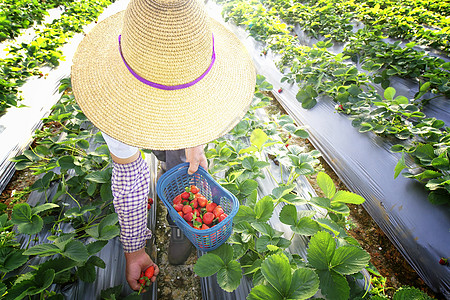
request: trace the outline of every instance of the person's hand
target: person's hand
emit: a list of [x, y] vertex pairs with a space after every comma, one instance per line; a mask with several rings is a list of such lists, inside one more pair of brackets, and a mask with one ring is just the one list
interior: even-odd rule
[[208, 167], [208, 162], [205, 155], [204, 150], [204, 145], [200, 145], [192, 148], [186, 148], [185, 150], [186, 158], [186, 162], [190, 163], [188, 171], [188, 174], [191, 175], [195, 173], [198, 169], [199, 165], [203, 167], [206, 171]]
[[145, 251], [145, 248], [134, 252], [129, 253], [125, 253], [126, 263], [126, 279], [129, 285], [132, 289], [137, 291], [140, 290], [141, 285], [138, 281], [142, 272], [146, 270], [149, 267], [153, 265], [154, 267], [154, 276], [150, 279], [152, 283], [156, 280], [156, 277], [159, 273], [159, 269], [157, 265], [153, 262], [149, 256]]

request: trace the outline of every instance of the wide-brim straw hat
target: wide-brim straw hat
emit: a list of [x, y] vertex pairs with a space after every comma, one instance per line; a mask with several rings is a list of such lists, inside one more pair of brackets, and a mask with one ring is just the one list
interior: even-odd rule
[[[132, 0], [125, 11], [116, 14], [99, 23], [84, 37], [75, 54], [72, 69], [72, 85], [76, 100], [84, 113], [95, 126], [107, 135], [132, 146], [157, 150], [173, 150], [191, 147], [207, 143], [225, 134], [237, 124], [247, 111], [253, 96], [256, 76], [252, 61], [244, 46], [234, 34], [207, 15], [202, 3], [196, 0]], [[149, 85], [146, 81], [154, 83]]]

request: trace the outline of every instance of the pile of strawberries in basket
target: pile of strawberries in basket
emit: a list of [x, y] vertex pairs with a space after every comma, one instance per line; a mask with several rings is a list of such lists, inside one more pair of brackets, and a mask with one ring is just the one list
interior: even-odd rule
[[184, 220], [191, 226], [196, 229], [208, 229], [222, 221], [228, 216], [224, 211], [221, 206], [211, 201], [208, 201], [206, 197], [199, 193], [199, 189], [194, 184], [189, 187], [186, 187], [184, 192], [176, 196], [173, 200], [173, 207]]

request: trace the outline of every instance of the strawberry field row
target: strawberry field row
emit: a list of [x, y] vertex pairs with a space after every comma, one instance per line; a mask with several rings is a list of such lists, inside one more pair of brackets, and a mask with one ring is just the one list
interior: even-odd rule
[[[448, 180], [450, 131], [442, 120], [428, 117], [420, 110], [418, 102], [430, 88], [431, 82], [424, 83], [417, 92], [415, 99], [411, 100], [403, 96], [396, 96], [395, 88], [389, 87], [381, 96], [375, 89], [377, 79], [358, 71], [358, 69], [347, 62], [350, 57], [343, 54], [334, 54], [326, 50], [333, 45], [330, 41], [321, 41], [310, 47], [302, 46], [292, 32], [292, 26], [284, 24], [278, 15], [278, 9], [268, 9], [256, 0], [250, 2], [238, 1], [225, 1], [223, 12], [225, 19], [233, 19], [236, 23], [245, 25], [251, 36], [258, 40], [265, 42], [268, 48], [281, 55], [278, 66], [281, 70], [285, 70], [285, 76], [282, 81], [299, 84], [300, 90], [296, 97], [305, 109], [312, 108], [317, 102], [317, 96], [327, 95], [337, 102], [337, 110], [348, 115], [352, 119], [352, 123], [362, 133], [370, 131], [382, 136], [391, 136], [401, 140], [409, 140], [409, 145], [399, 144], [392, 147], [393, 151], [403, 152], [413, 158], [419, 171], [414, 174], [406, 173], [404, 175], [425, 183], [430, 192], [428, 199], [432, 202], [438, 204], [448, 203], [450, 188]], [[395, 177], [407, 166], [402, 158], [395, 171]], [[372, 64], [374, 70], [379, 67]]]
[[98, 17], [105, 7], [112, 3], [108, 0], [95, 1], [91, 0], [83, 0], [81, 1], [70, 1], [65, 3], [64, 10], [60, 19], [55, 20], [43, 28], [36, 31], [36, 38], [28, 43], [13, 44], [9, 46], [7, 58], [0, 59], [0, 112], [4, 112], [8, 107], [20, 105], [21, 97], [19, 93], [19, 87], [23, 85], [26, 79], [34, 75], [44, 76], [39, 69], [43, 66], [47, 66], [54, 67], [59, 65], [59, 61], [64, 58], [60, 48], [76, 33], [82, 32], [84, 26], [93, 21]]
[[[382, 292], [376, 296], [368, 291], [369, 284], [360, 286], [354, 282], [363, 277], [360, 271], [365, 267], [375, 274], [379, 275], [368, 261], [369, 256], [352, 237], [348, 236], [345, 229], [349, 224], [347, 203], [360, 204], [365, 201], [361, 196], [345, 191], [337, 191], [330, 177], [324, 173], [317, 172], [320, 153], [316, 150], [309, 152], [294, 143], [293, 138], [308, 138], [308, 133], [302, 128], [297, 126], [288, 115], [272, 115], [265, 120], [257, 110], [268, 104], [269, 98], [262, 93], [273, 88], [259, 76], [258, 87], [251, 110], [226, 138], [217, 139], [213, 148], [209, 147], [207, 154], [213, 165], [210, 172], [222, 175], [216, 179], [242, 202], [234, 221], [233, 232], [228, 243], [200, 257], [193, 270], [200, 276], [210, 276], [216, 273], [218, 283], [225, 291], [232, 292], [239, 286], [242, 274], [251, 280], [252, 287], [246, 299], [306, 299], [316, 294], [319, 289], [322, 296], [328, 299], [362, 299], [366, 298], [385, 299]], [[300, 176], [307, 176], [317, 174], [317, 184], [324, 195], [320, 197], [304, 192], [296, 182]], [[419, 292], [413, 289], [405, 289], [398, 292], [397, 296]], [[306, 242], [299, 252], [300, 239]], [[342, 260], [343, 255], [348, 259]]]
[[[263, 92], [273, 87], [258, 76], [258, 87], [251, 110], [226, 138], [218, 139], [208, 146], [205, 153], [210, 161], [210, 171], [220, 183], [239, 198], [241, 206], [234, 220], [233, 233], [228, 243], [201, 257], [193, 268], [199, 276], [211, 276], [218, 271], [218, 284], [226, 291], [230, 292], [238, 288], [242, 274], [251, 279], [253, 287], [246, 299], [277, 298], [284, 294], [297, 299], [312, 297], [319, 290], [328, 299], [345, 299], [369, 296], [368, 291], [351, 283], [361, 276], [360, 270], [366, 267], [376, 274], [376, 270], [368, 264], [369, 256], [345, 231], [349, 210], [345, 203], [361, 204], [364, 199], [358, 195], [343, 191], [337, 191], [328, 175], [319, 172], [317, 182], [323, 193], [323, 197], [304, 197], [295, 182], [299, 176], [317, 174], [318, 151], [306, 152], [297, 145], [286, 146], [295, 137], [308, 138], [308, 132], [295, 125], [289, 116], [277, 115], [266, 121], [259, 118], [254, 111], [267, 105], [270, 100]], [[48, 289], [52, 285], [61, 285], [78, 280], [89, 282], [96, 280], [96, 267], [104, 268], [106, 263], [96, 255], [108, 241], [118, 235], [117, 218], [112, 208], [110, 157], [101, 135], [91, 133], [91, 125], [75, 103], [72, 94], [68, 90], [55, 107], [52, 114], [44, 120], [45, 128], [35, 133], [35, 145], [15, 159], [18, 169], [28, 168], [42, 177], [28, 189], [46, 193], [57, 183], [55, 194], [33, 208], [27, 203], [15, 204], [11, 212], [11, 220], [5, 213], [0, 216], [1, 237], [0, 250], [4, 255], [0, 261], [0, 293], [6, 299], [20, 299], [27, 295], [38, 295], [52, 299], [62, 299], [62, 295]], [[296, 236], [311, 237], [305, 258], [287, 250]], [[260, 178], [271, 177], [276, 184], [269, 194], [261, 194]], [[33, 256], [50, 257], [48, 261], [28, 269], [22, 267]], [[15, 224], [19, 233], [28, 237], [23, 250], [19, 250], [16, 232], [11, 229]], [[273, 222], [286, 224], [292, 230], [290, 236], [274, 228]], [[50, 242], [35, 239], [41, 231], [49, 227], [52, 235], [48, 238]], [[421, 293], [411, 288], [399, 290], [398, 294]], [[271, 159], [277, 162], [280, 176], [274, 174]], [[326, 211], [326, 216], [315, 217], [316, 213], [313, 207]], [[62, 200], [68, 197], [75, 204], [66, 208]], [[69, 88], [71, 83], [65, 79], [61, 91]], [[88, 238], [96, 241], [85, 244]], [[377, 299], [384, 299], [381, 293]]]
[[36, 23], [40, 25], [44, 18], [48, 14], [47, 10], [59, 6], [63, 1], [59, 0], [47, 1], [39, 1], [35, 0], [31, 1], [27, 0], [4, 0], [0, 2], [0, 42], [1, 42], [7, 39], [12, 39], [16, 37], [20, 34], [20, 30], [28, 28]]
[[[27, 203], [14, 204], [11, 211], [11, 218], [4, 212], [0, 217], [1, 237], [0, 250], [3, 254], [0, 263], [1, 269], [0, 295], [5, 299], [21, 299], [27, 296], [36, 295], [50, 299], [63, 299], [62, 295], [51, 291], [49, 287], [53, 284], [63, 285], [80, 279], [86, 282], [93, 282], [96, 278], [96, 267], [105, 268], [105, 262], [95, 255], [113, 238], [119, 234], [118, 221], [112, 206], [112, 196], [110, 186], [110, 178], [111, 174], [109, 153], [100, 134], [91, 134], [92, 125], [87, 127], [86, 119], [76, 104], [70, 92], [66, 92], [58, 104], [54, 105], [52, 115], [44, 120], [44, 129], [36, 131], [34, 136], [36, 144], [22, 155], [16, 158], [18, 169], [29, 168], [41, 176], [34, 184], [26, 189], [25, 194], [34, 191], [41, 192], [45, 195], [44, 202], [32, 207]], [[26, 263], [34, 256], [51, 257], [47, 261], [29, 268]], [[49, 230], [50, 235], [46, 240], [39, 240], [40, 232]], [[18, 243], [19, 234], [26, 237], [24, 245]], [[61, 89], [70, 88], [70, 81], [66, 82]], [[11, 209], [2, 204], [1, 210], [5, 212]], [[50, 189], [56, 185], [55, 194], [50, 194]], [[66, 202], [73, 202], [73, 206], [68, 208]], [[85, 243], [89, 238], [97, 241]], [[13, 225], [17, 225], [17, 231], [13, 230]], [[92, 149], [98, 142], [100, 145]], [[81, 205], [87, 199], [92, 199]], [[15, 271], [20, 268], [20, 272]]]
[[373, 31], [388, 37], [414, 41], [421, 45], [430, 47], [447, 53], [449, 49], [450, 22], [447, 16], [426, 9], [422, 7], [413, 7], [404, 3], [388, 3], [384, 1], [346, 1], [338, 0], [304, 1], [299, 0], [293, 2], [282, 0], [271, 1], [273, 6], [277, 6], [277, 10], [282, 18], [288, 22], [297, 23], [316, 38], [320, 35], [338, 41], [347, 41], [353, 38], [355, 34], [353, 30], [356, 22], [362, 22], [365, 31]]

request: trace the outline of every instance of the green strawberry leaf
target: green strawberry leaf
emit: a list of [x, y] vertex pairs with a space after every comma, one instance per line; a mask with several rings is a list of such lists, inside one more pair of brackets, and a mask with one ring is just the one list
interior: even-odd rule
[[336, 192], [336, 190], [335, 186], [330, 176], [323, 172], [319, 172], [317, 175], [317, 183], [327, 198], [332, 199]]
[[303, 268], [299, 268], [294, 271], [290, 288], [288, 295], [286, 298], [291, 299], [308, 299], [316, 294], [319, 288], [319, 278], [317, 274], [311, 269]]
[[370, 259], [370, 255], [362, 249], [354, 246], [344, 246], [337, 248], [331, 261], [331, 268], [335, 271], [339, 273], [344, 275], [348, 275], [356, 273], [362, 270], [368, 263]]
[[296, 225], [291, 226], [291, 230], [297, 234], [301, 235], [305, 235], [309, 236], [313, 235], [318, 232], [321, 228], [319, 224], [314, 220], [311, 219], [311, 217], [302, 217]]
[[52, 284], [55, 277], [55, 272], [53, 269], [49, 269], [44, 271], [42, 270], [38, 270], [31, 281], [32, 282], [31, 286], [27, 289], [26, 288], [27, 294], [28, 295], [33, 295], [38, 294], [45, 290], [46, 289]]
[[269, 220], [273, 214], [274, 206], [272, 198], [269, 196], [265, 196], [265, 197], [261, 199], [256, 203], [254, 211], [255, 211], [256, 219], [259, 222], [265, 222]]
[[281, 300], [285, 299], [280, 295], [278, 291], [271, 286], [263, 285], [256, 285], [250, 292], [246, 299], [249, 300], [265, 300], [269, 299], [274, 300]]
[[103, 247], [109, 242], [105, 241], [94, 241], [94, 242], [87, 244], [86, 247], [89, 255], [92, 255], [97, 253], [103, 249]]
[[408, 168], [405, 161], [404, 154], [403, 152], [402, 155], [402, 156], [397, 163], [395, 167], [395, 170], [394, 179], [398, 177], [398, 176], [401, 172], [403, 170], [406, 168]]
[[272, 193], [275, 198], [275, 199], [279, 199], [288, 194], [295, 188], [295, 184], [290, 184], [292, 185], [282, 185], [275, 187], [272, 191]]
[[70, 242], [66, 244], [64, 251], [62, 255], [74, 260], [78, 262], [86, 261], [88, 259], [89, 255], [86, 247], [82, 242], [75, 240], [71, 240]]
[[241, 205], [233, 220], [234, 222], [235, 223], [246, 222], [253, 223], [251, 222], [256, 222], [256, 215], [252, 208], [251, 208], [247, 206]]
[[48, 256], [56, 254], [61, 253], [61, 251], [56, 245], [52, 244], [39, 244], [28, 249], [23, 252], [24, 255], [38, 255], [42, 257], [43, 256]]
[[24, 264], [28, 261], [28, 256], [24, 255], [23, 254], [24, 250], [20, 249], [15, 249], [11, 247], [3, 247], [1, 248], [0, 249], [0, 272], [5, 273], [5, 274], [16, 269]]
[[280, 222], [281, 222], [288, 225], [296, 225], [297, 221], [297, 210], [295, 206], [293, 205], [285, 205], [281, 210], [279, 216]]
[[259, 152], [261, 152], [264, 144], [269, 140], [269, 138], [265, 132], [261, 129], [257, 128], [252, 133], [250, 137], [250, 140], [251, 144], [257, 148]]
[[242, 270], [239, 262], [233, 260], [219, 270], [217, 274], [217, 281], [220, 287], [226, 291], [231, 292], [235, 290], [240, 284], [242, 276]]
[[289, 293], [292, 278], [291, 267], [288, 258], [283, 254], [278, 254], [267, 257], [262, 263], [261, 270], [263, 275], [268, 282], [270, 284], [283, 296]]
[[327, 232], [323, 231], [320, 231], [311, 237], [308, 247], [307, 256], [309, 264], [315, 268], [319, 270], [328, 270], [330, 266], [331, 261], [335, 251], [336, 245], [334, 238]]
[[319, 275], [321, 292], [325, 295], [327, 299], [340, 300], [348, 300], [350, 295], [350, 288], [348, 284], [347, 279], [342, 275], [332, 270], [318, 270], [317, 273]]
[[39, 205], [31, 209], [32, 214], [37, 214], [44, 211], [55, 208], [59, 207], [59, 205], [52, 203], [43, 203], [45, 204]]
[[351, 204], [355, 204], [357, 205], [362, 204], [365, 200], [364, 198], [359, 195], [352, 193], [348, 191], [338, 191], [331, 200], [333, 204], [333, 202], [339, 202]]
[[32, 235], [37, 233], [41, 231], [43, 227], [43, 221], [41, 217], [35, 214], [32, 214], [32, 210], [28, 203], [19, 203], [14, 206], [11, 217], [11, 221], [17, 226], [20, 233]]
[[198, 276], [202, 277], [206, 277], [211, 276], [218, 272], [221, 268], [225, 267], [225, 263], [223, 261], [218, 255], [211, 253], [207, 253], [198, 258], [197, 262], [194, 266], [194, 271]]
[[220, 257], [226, 266], [233, 258], [233, 250], [232, 246], [226, 243], [225, 243], [221, 245], [221, 246], [214, 250], [208, 253], [214, 254]]

